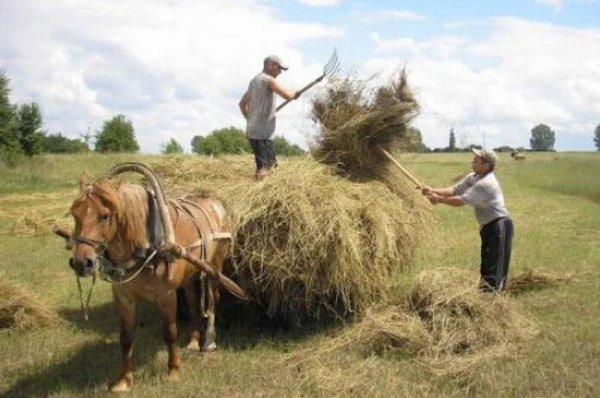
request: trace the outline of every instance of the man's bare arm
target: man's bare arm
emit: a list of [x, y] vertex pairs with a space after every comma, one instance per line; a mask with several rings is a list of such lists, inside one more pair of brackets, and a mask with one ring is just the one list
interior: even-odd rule
[[241, 112], [246, 120], [248, 117], [249, 107], [250, 101], [250, 97], [248, 91], [246, 91], [242, 97], [239, 103], [239, 107]]
[[275, 78], [271, 78], [269, 81], [269, 85], [270, 89], [282, 97], [287, 100], [292, 100], [297, 98], [297, 92], [284, 88]]

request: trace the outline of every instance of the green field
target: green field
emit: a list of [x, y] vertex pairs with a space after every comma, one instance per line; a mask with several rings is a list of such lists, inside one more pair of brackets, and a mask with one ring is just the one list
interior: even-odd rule
[[[285, 358], [304, 347], [326, 344], [333, 330], [285, 330], [248, 319], [220, 320], [218, 327], [220, 349], [217, 354], [204, 355], [182, 351], [182, 382], [166, 382], [166, 354], [161, 341], [161, 325], [156, 308], [144, 304], [138, 314], [140, 322], [135, 341], [136, 371], [132, 396], [149, 397], [182, 396], [270, 397], [295, 396], [431, 396], [600, 397], [600, 153], [532, 153], [523, 161], [514, 161], [503, 153], [497, 173], [516, 228], [510, 276], [529, 271], [544, 271], [573, 277], [568, 284], [540, 289], [511, 297], [538, 326], [541, 333], [516, 357], [491, 360], [463, 377], [434, 377], [413, 358], [406, 355], [374, 355], [366, 357], [348, 354], [329, 358], [327, 375], [341, 375], [329, 380], [301, 367], [286, 366]], [[82, 321], [76, 281], [67, 264], [69, 254], [61, 241], [49, 232], [48, 225], [63, 218], [77, 192], [77, 178], [84, 170], [97, 177], [113, 165], [124, 160], [150, 161], [157, 157], [89, 154], [65, 156], [40, 156], [10, 168], [0, 165], [0, 274], [33, 292], [56, 308], [66, 322], [63, 326], [19, 333], [0, 331], [0, 396], [53, 397], [105, 396], [107, 383], [116, 375], [119, 355], [117, 315], [112, 307], [109, 284], [100, 281], [95, 287], [90, 322]], [[430, 245], [419, 252], [414, 267], [391, 282], [398, 297], [404, 296], [416, 274], [425, 269], [454, 267], [478, 270], [479, 237], [472, 209], [439, 206], [434, 209], [436, 223]], [[469, 170], [471, 158], [468, 154], [406, 154], [400, 160], [418, 179], [432, 186], [449, 185]], [[39, 228], [33, 232], [23, 228], [23, 216], [38, 220]], [[183, 348], [187, 331], [182, 327], [179, 346]], [[250, 171], [253, 159], [248, 155], [235, 161], [247, 161]], [[294, 167], [292, 160], [284, 162], [281, 167]]]

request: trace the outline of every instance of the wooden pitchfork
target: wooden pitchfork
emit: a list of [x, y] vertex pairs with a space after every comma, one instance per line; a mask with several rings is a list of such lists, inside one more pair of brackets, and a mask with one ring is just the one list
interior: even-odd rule
[[[324, 67], [322, 75], [317, 78], [313, 81], [300, 90], [298, 92], [298, 96], [311, 88], [315, 85], [323, 80], [326, 76], [331, 75], [335, 73], [340, 69], [340, 65], [336, 48], [331, 57]], [[288, 100], [280, 104], [275, 110], [278, 111], [288, 104], [292, 100]]]

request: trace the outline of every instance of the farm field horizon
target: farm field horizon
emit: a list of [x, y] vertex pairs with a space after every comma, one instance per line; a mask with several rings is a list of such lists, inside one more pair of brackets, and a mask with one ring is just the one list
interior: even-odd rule
[[[305, 364], [289, 366], [289, 356], [301, 355], [307, 347], [325, 347], [337, 333], [351, 327], [351, 322], [302, 328], [277, 326], [265, 318], [226, 312], [238, 304], [221, 307], [216, 320], [220, 351], [206, 355], [184, 350], [189, 330], [181, 322], [178, 343], [182, 353], [182, 379], [176, 383], [166, 381], [166, 356], [161, 337], [161, 323], [157, 307], [147, 304], [140, 306], [136, 339], [134, 346], [136, 369], [132, 396], [148, 397], [177, 396], [382, 396], [479, 396], [592, 397], [600, 395], [600, 210], [600, 152], [530, 152], [523, 161], [513, 161], [507, 153], [500, 154], [500, 164], [496, 172], [516, 228], [509, 279], [526, 272], [545, 273], [563, 277], [568, 281], [506, 297], [538, 328], [537, 336], [509, 356], [491, 356], [477, 367], [459, 375], [434, 375], [418, 358], [408, 353], [380, 352], [367, 354], [333, 352], [320, 370]], [[28, 331], [0, 330], [0, 396], [49, 397], [108, 396], [107, 385], [116, 375], [119, 358], [118, 320], [108, 283], [99, 280], [94, 289], [89, 322], [83, 321], [75, 278], [68, 264], [69, 252], [64, 249], [64, 243], [49, 231], [52, 224], [70, 225], [67, 214], [71, 203], [77, 196], [79, 175], [84, 172], [96, 179], [114, 165], [126, 161], [138, 161], [152, 166], [200, 163], [193, 171], [199, 175], [233, 165], [240, 179], [253, 179], [253, 160], [251, 154], [210, 158], [193, 155], [170, 156], [90, 153], [77, 155], [43, 155], [21, 161], [15, 167], [0, 166], [0, 276], [14, 282], [56, 309], [63, 322], [55, 326]], [[479, 269], [479, 238], [476, 221], [470, 208], [457, 209], [439, 205], [431, 208], [434, 223], [425, 242], [417, 249], [410, 268], [397, 271], [389, 282], [391, 295], [386, 304], [402, 301], [423, 271], [454, 269], [473, 271], [476, 276]], [[399, 155], [399, 160], [423, 183], [433, 186], [449, 186], [470, 170], [470, 153], [408, 154]], [[276, 174], [298, 166], [303, 159], [282, 157]], [[207, 174], [204, 180], [227, 185], [227, 178]], [[190, 191], [213, 187], [189, 186]], [[83, 280], [84, 289], [89, 289], [90, 280]], [[246, 192], [239, 192], [239, 200], [244, 201]], [[187, 177], [182, 169], [182, 182]]]

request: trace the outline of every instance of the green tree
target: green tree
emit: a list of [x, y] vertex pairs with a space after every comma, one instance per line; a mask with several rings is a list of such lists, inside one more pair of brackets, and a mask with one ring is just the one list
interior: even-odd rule
[[600, 124], [596, 127], [595, 131], [594, 142], [596, 147], [599, 152], [600, 150]]
[[422, 153], [425, 152], [431, 152], [431, 149], [424, 144], [422, 140], [422, 135], [420, 130], [415, 127], [412, 126], [408, 127], [405, 140], [403, 140], [405, 144], [403, 145], [406, 147], [401, 150], [408, 151], [413, 151]]
[[549, 151], [553, 150], [554, 145], [555, 141], [555, 132], [548, 126], [544, 124], [540, 124], [531, 129], [532, 135], [530, 141], [530, 146], [532, 150], [537, 151]]
[[120, 114], [105, 122], [101, 131], [96, 134], [95, 151], [100, 152], [136, 152], [139, 150], [139, 146], [135, 138], [135, 133], [131, 121], [124, 116]]
[[5, 161], [11, 162], [23, 152], [20, 145], [17, 126], [16, 111], [15, 107], [10, 103], [9, 98], [10, 89], [9, 86], [9, 80], [5, 75], [4, 71], [0, 69], [0, 158]]
[[88, 152], [89, 148], [86, 144], [79, 139], [70, 139], [61, 135], [61, 132], [56, 134], [51, 134], [44, 137], [43, 143], [43, 147], [45, 152], [54, 153], [71, 153]]
[[448, 148], [449, 152], [455, 152], [456, 150], [456, 138], [454, 128], [452, 127], [450, 131], [449, 141], [449, 145]]
[[162, 150], [162, 153], [166, 154], [170, 154], [183, 153], [183, 149], [181, 145], [173, 138], [171, 138], [169, 142], [165, 144]]
[[209, 134], [205, 136], [194, 136], [191, 142], [192, 152], [205, 155], [217, 155], [226, 153], [230, 154], [234, 154], [246, 152], [251, 152], [251, 149], [247, 139], [243, 131], [234, 127], [228, 127], [230, 128], [225, 128], [214, 130]]
[[19, 140], [22, 151], [29, 157], [42, 152], [45, 133], [42, 130], [42, 116], [39, 107], [36, 103], [32, 102], [31, 104], [24, 104], [19, 106], [16, 117], [17, 121], [17, 127]]
[[307, 152], [295, 144], [292, 144], [288, 141], [282, 136], [275, 136], [273, 140], [274, 142], [275, 154], [283, 156], [296, 156], [303, 155]]

